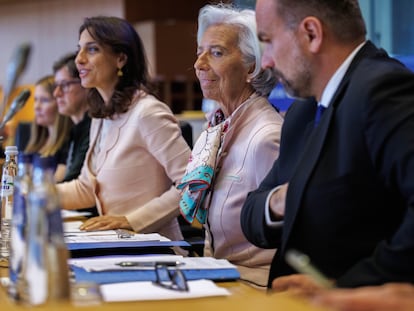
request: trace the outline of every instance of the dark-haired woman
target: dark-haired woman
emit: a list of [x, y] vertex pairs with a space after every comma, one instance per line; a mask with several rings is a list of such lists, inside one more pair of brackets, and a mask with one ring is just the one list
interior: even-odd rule
[[100, 216], [87, 220], [81, 228], [85, 230], [130, 229], [141, 233], [158, 232], [173, 240], [183, 239], [176, 219], [180, 194], [174, 185], [184, 174], [190, 150], [181, 134], [180, 128], [169, 107], [151, 94], [146, 58], [142, 42], [138, 34], [128, 22], [120, 18], [112, 17], [98, 16], [85, 19], [79, 31], [78, 53], [76, 59], [82, 86], [90, 89], [88, 96], [89, 109], [92, 119], [90, 134], [90, 144], [80, 176], [76, 180], [58, 185], [63, 208], [68, 209], [78, 209], [96, 204]]

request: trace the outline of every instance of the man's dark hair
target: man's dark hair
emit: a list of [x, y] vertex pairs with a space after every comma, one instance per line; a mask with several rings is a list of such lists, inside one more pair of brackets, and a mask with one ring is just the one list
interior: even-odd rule
[[346, 43], [349, 43], [357, 41], [366, 36], [366, 28], [359, 5], [358, 0], [276, 0], [277, 14], [286, 21], [287, 26], [294, 28], [307, 16], [313, 16], [317, 18], [330, 29], [336, 38]]

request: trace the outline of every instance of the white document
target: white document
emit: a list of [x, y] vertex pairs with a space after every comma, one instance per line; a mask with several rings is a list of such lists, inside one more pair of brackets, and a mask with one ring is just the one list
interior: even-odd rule
[[77, 258], [69, 259], [69, 264], [82, 268], [88, 272], [133, 270], [149, 270], [154, 269], [154, 266], [130, 266], [124, 267], [119, 263], [131, 263], [138, 262], [142, 263], [147, 262], [159, 263], [166, 262], [176, 262], [180, 263], [175, 267], [184, 270], [216, 269], [237, 269], [235, 265], [231, 264], [227, 259], [217, 259], [213, 257], [185, 257], [177, 255], [131, 255], [123, 256], [110, 256], [86, 258]]
[[63, 228], [65, 233], [72, 232], [70, 233], [74, 232], [77, 233], [81, 232], [85, 232], [80, 229], [80, 225], [81, 226], [83, 222], [81, 221], [68, 221], [63, 223]]
[[61, 211], [62, 219], [72, 218], [75, 217], [89, 216], [92, 214], [89, 212], [85, 212], [73, 210], [66, 210], [62, 209]]
[[113, 230], [109, 230], [109, 232], [101, 231], [77, 232], [79, 233], [70, 232], [72, 233], [65, 233], [64, 237], [66, 243], [86, 243], [109, 242], [129, 242], [138, 241], [142, 242], [155, 241], [171, 241], [171, 240], [157, 233], [143, 234], [133, 234], [126, 238], [119, 238], [117, 233]]
[[105, 302], [126, 301], [151, 300], [181, 299], [196, 298], [214, 296], [227, 296], [231, 294], [226, 288], [218, 287], [212, 280], [196, 280], [192, 281], [188, 281], [189, 291], [184, 292], [166, 289], [153, 284], [154, 283], [148, 281], [132, 282], [116, 283], [101, 285], [100, 287], [103, 299]]
[[120, 239], [118, 230], [106, 230], [86, 231], [79, 229], [83, 222], [79, 221], [69, 221], [63, 223], [65, 243], [84, 243], [107, 242], [132, 241], [169, 241], [171, 240], [157, 233], [143, 234], [138, 234], [128, 231], [128, 235]]

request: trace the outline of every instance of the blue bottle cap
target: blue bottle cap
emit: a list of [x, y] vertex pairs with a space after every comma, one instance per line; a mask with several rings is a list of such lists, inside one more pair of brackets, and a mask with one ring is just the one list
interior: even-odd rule
[[18, 156], [18, 162], [21, 163], [32, 163], [33, 159], [33, 154], [31, 153], [19, 153]]
[[57, 162], [55, 157], [53, 156], [48, 156], [46, 157], [36, 154], [33, 159], [33, 167], [36, 168], [49, 169], [56, 170], [57, 166]]

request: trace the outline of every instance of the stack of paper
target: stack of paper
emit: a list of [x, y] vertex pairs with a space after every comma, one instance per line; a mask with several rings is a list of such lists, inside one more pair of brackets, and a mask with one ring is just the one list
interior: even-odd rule
[[[82, 257], [91, 253], [98, 255], [144, 253], [153, 252], [154, 248], [160, 253], [171, 253], [171, 247], [190, 247], [189, 243], [185, 241], [173, 241], [157, 233], [139, 234], [125, 230], [84, 231], [79, 229], [82, 222], [78, 221], [72, 221], [70, 222], [64, 222], [64, 233], [65, 241], [72, 257]], [[121, 231], [126, 234], [120, 234]]]
[[[178, 255], [143, 255], [139, 256], [121, 256], [99, 257], [72, 259], [68, 260], [70, 264], [84, 269], [89, 272], [116, 271], [139, 270], [153, 270], [155, 265], [144, 265], [147, 263], [160, 263], [173, 262], [182, 270], [197, 270], [201, 269], [205, 270], [210, 269], [236, 269], [236, 267], [227, 260], [223, 259], [218, 259], [211, 257], [185, 257]], [[123, 263], [132, 263], [129, 265], [123, 265]]]
[[[83, 231], [79, 229], [82, 223], [78, 221], [64, 222], [64, 235], [68, 248], [72, 252], [86, 250], [92, 252], [94, 256], [105, 255], [100, 257], [73, 258], [68, 261], [72, 270], [76, 283], [99, 284], [103, 300], [108, 302], [117, 301], [179, 299], [215, 296], [225, 296], [230, 294], [226, 289], [216, 286], [212, 280], [233, 280], [241, 278], [237, 268], [226, 260], [220, 260], [210, 257], [185, 257], [177, 255], [160, 254], [156, 255], [122, 255], [110, 256], [98, 252], [102, 249], [117, 250], [124, 248], [142, 248], [150, 251], [156, 248], [179, 246], [186, 247], [191, 245], [184, 241], [172, 241], [158, 233], [144, 234], [136, 234], [132, 232], [126, 235], [120, 235], [118, 230], [92, 231]], [[163, 288], [152, 283], [156, 279], [155, 270], [156, 264], [166, 264], [172, 269], [181, 269], [188, 282], [189, 291], [183, 292]]]
[[111, 256], [88, 258], [70, 259], [69, 263], [74, 273], [76, 281], [90, 281], [102, 284], [109, 283], [140, 281], [155, 281], [155, 276], [154, 263], [177, 262], [176, 268], [182, 270], [188, 281], [189, 280], [208, 279], [217, 281], [232, 280], [239, 279], [240, 275], [236, 267], [224, 259], [218, 259], [211, 257], [184, 257], [176, 255], [141, 255], [137, 256]]
[[89, 212], [85, 212], [73, 210], [66, 210], [62, 209], [61, 211], [62, 219], [67, 219], [71, 218], [84, 217], [91, 216], [91, 213]]

